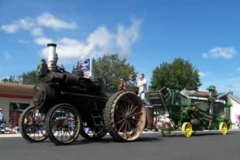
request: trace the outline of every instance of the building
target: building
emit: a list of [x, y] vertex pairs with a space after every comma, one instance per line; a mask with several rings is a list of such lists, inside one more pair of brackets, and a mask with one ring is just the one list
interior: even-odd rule
[[29, 106], [31, 98], [32, 98], [33, 85], [14, 84], [12, 83], [0, 83], [0, 108], [3, 108], [3, 112], [7, 121], [11, 118], [12, 122], [16, 124], [18, 124], [18, 120], [20, 115], [23, 110]]
[[228, 97], [231, 103], [232, 103], [232, 108], [231, 106], [230, 113], [231, 119], [233, 126], [232, 124], [232, 128], [237, 128], [236, 124], [238, 120], [238, 118], [236, 118], [240, 116], [240, 97], [238, 97], [234, 95], [233, 95], [232, 91], [229, 95], [228, 93]]

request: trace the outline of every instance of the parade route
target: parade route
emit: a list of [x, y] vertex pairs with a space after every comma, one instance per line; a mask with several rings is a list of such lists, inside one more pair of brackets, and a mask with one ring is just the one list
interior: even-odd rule
[[[17, 134], [0, 134], [0, 138], [4, 138], [17, 137], [22, 137], [20, 133], [15, 133]], [[160, 132], [150, 131], [144, 131], [143, 134], [162, 134]], [[208, 132], [212, 133], [213, 132], [218, 133], [217, 129], [216, 131], [206, 130], [204, 131], [200, 131], [200, 133], [208, 133]], [[231, 132], [238, 132], [239, 131], [240, 133], [240, 130], [238, 129], [232, 129], [228, 131]], [[181, 131], [174, 131], [171, 133], [175, 134], [176, 132], [177, 135], [181, 133]], [[107, 135], [109, 135], [108, 133]]]
[[240, 138], [240, 132], [230, 130], [227, 136], [222, 136], [216, 131], [209, 131], [199, 132], [194, 136], [190, 138], [184, 138], [180, 132], [174, 132], [171, 137], [162, 137], [160, 133], [152, 132], [144, 133], [136, 142], [124, 143], [118, 143], [113, 141], [111, 137], [107, 136], [98, 142], [93, 142], [87, 141], [81, 138], [75, 143], [69, 146], [56, 146], [47, 139], [46, 141], [39, 143], [31, 143], [27, 142], [21, 137], [11, 137], [0, 138], [0, 160], [41, 160], [45, 159], [58, 160], [76, 159], [91, 160], [148, 160], [196, 160], [239, 160], [240, 154], [239, 150], [240, 146], [239, 140]]

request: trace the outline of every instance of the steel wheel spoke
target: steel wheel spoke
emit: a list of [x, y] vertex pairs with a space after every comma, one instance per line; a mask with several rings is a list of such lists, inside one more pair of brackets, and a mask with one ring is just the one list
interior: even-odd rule
[[115, 123], [118, 124], [119, 124], [125, 120], [127, 119], [125, 118], [124, 118], [119, 121]]
[[124, 121], [121, 126], [118, 130], [120, 132], [125, 125], [126, 123], [126, 121]]
[[[135, 111], [138, 107], [139, 106], [135, 106], [135, 109], [134, 107], [130, 113], [131, 113], [131, 114], [135, 112]], [[132, 104], [132, 106], [133, 106], [133, 105]]]
[[143, 113], [141, 112], [137, 112], [139, 113], [135, 113], [130, 116], [135, 116], [140, 115]]

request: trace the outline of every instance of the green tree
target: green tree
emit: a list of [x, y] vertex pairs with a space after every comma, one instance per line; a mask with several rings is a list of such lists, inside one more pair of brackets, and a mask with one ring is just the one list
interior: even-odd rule
[[15, 83], [22, 84], [33, 85], [38, 82], [38, 78], [35, 70], [31, 71], [26, 73], [24, 73], [19, 76], [10, 76], [7, 78], [5, 78], [1, 79], [1, 82], [8, 83]]
[[1, 79], [0, 81], [6, 83], [21, 83], [20, 79], [18, 77], [11, 75], [13, 76], [10, 76], [6, 78]]
[[174, 88], [179, 87], [180, 89], [184, 89], [184, 88], [192, 90], [198, 90], [198, 89], [201, 85], [200, 79], [199, 77], [198, 70], [187, 60], [185, 60], [181, 58], [177, 58], [171, 63], [163, 62], [158, 66], [154, 69], [153, 74], [151, 81], [151, 88], [154, 90], [158, 90], [163, 87], [165, 86], [170, 88]]
[[134, 77], [135, 76], [138, 74], [135, 72], [135, 68], [128, 63], [127, 62], [125, 58], [121, 59], [118, 55], [119, 54], [107, 54], [109, 55], [104, 55], [104, 56], [97, 59], [93, 59], [93, 70], [92, 68], [93, 76], [95, 77], [99, 77], [104, 81], [105, 85], [104, 89], [107, 90], [112, 91], [116, 91], [118, 88], [119, 83], [120, 85], [120, 78], [123, 78], [127, 80], [128, 77], [131, 73]]
[[19, 79], [21, 79], [23, 85], [24, 84], [33, 85], [38, 82], [38, 80], [37, 71], [35, 70], [33, 70], [26, 73], [23, 73], [23, 74], [19, 76]]

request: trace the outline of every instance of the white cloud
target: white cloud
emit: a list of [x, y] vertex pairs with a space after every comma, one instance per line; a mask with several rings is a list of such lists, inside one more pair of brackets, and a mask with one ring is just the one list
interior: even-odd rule
[[32, 19], [28, 17], [27, 17], [23, 19], [20, 19], [18, 23], [18, 24], [21, 29], [30, 30], [36, 26], [33, 19]]
[[8, 33], [14, 33], [18, 31], [19, 30], [30, 30], [35, 27], [35, 23], [34, 22], [31, 18], [27, 17], [23, 18], [17, 21], [15, 21], [10, 24], [3, 25], [2, 24], [1, 29]]
[[206, 91], [206, 88], [210, 85], [215, 85], [218, 92], [224, 92], [226, 93], [230, 91], [233, 91], [235, 95], [239, 95], [240, 93], [240, 89], [239, 91], [240, 85], [240, 77], [234, 76], [236, 77], [232, 76], [228, 77], [227, 76], [224, 76], [220, 77], [216, 77], [210, 80], [201, 81], [203, 85], [202, 85], [199, 90]]
[[236, 71], [240, 72], [240, 67], [236, 69], [238, 70]]
[[25, 40], [21, 40], [20, 38], [19, 42], [21, 43], [28, 44], [29, 42]]
[[68, 22], [61, 20], [57, 18], [53, 15], [49, 13], [44, 13], [42, 14], [36, 18], [25, 17], [17, 21], [13, 21], [13, 22], [9, 24], [5, 24], [1, 26], [1, 30], [5, 31], [7, 33], [15, 33], [20, 30], [25, 30], [29, 31], [32, 35], [32, 36], [37, 37], [42, 36], [44, 35], [43, 31], [43, 27], [51, 28], [54, 29], [58, 30], [63, 29], [73, 29], [77, 28], [77, 26], [75, 22]]
[[77, 27], [76, 23], [74, 22], [66, 22], [57, 18], [53, 15], [49, 13], [43, 13], [43, 14], [37, 17], [37, 22], [39, 26], [47, 27], [55, 29], [76, 29]]
[[209, 57], [208, 56], [208, 54], [204, 53], [201, 55], [205, 58]]
[[37, 44], [40, 45], [45, 45], [49, 43], [52, 43], [54, 41], [52, 39], [43, 37], [39, 37], [41, 38], [37, 38], [33, 41]]
[[116, 39], [117, 41], [117, 45], [120, 46], [121, 50], [122, 50], [122, 54], [128, 54], [130, 52], [131, 46], [137, 40], [139, 36], [139, 33], [141, 21], [137, 20], [133, 20], [132, 24], [129, 28], [125, 28], [123, 25], [119, 25]]
[[[75, 59], [75, 61], [79, 60], [82, 48], [83, 48], [83, 44], [80, 42], [76, 40], [67, 38], [63, 38], [58, 40], [57, 41], [57, 47], [56, 51], [58, 54], [59, 62], [67, 62], [67, 61]], [[46, 58], [48, 57], [48, 52], [47, 47], [44, 47], [41, 52], [41, 57]], [[48, 43], [43, 43], [43, 45], [46, 45]], [[85, 56], [83, 55], [82, 55], [83, 57]]]
[[[57, 51], [60, 61], [65, 61], [73, 60], [75, 61], [81, 58], [82, 59], [88, 57], [99, 57], [105, 54], [118, 54], [122, 57], [126, 57], [127, 55], [131, 53], [131, 49], [132, 45], [136, 42], [139, 36], [140, 25], [140, 21], [132, 21], [132, 24], [128, 27], [122, 26], [124, 25], [119, 25], [116, 33], [110, 32], [106, 27], [102, 26], [99, 27], [91, 33], [89, 35], [86, 39], [86, 41], [80, 41], [76, 39], [66, 38], [62, 38], [55, 41], [57, 45]], [[47, 43], [46, 39], [50, 42], [54, 42], [48, 38], [35, 39], [35, 43], [42, 45], [46, 45]], [[47, 48], [45, 47], [41, 52], [41, 56], [44, 58], [47, 58]]]
[[12, 23], [0, 27], [7, 33], [14, 33], [20, 30], [27, 30], [33, 36], [35, 44], [40, 45], [45, 47], [41, 51], [41, 57], [47, 58], [47, 49], [46, 47], [47, 43], [57, 43], [57, 50], [59, 57], [60, 61], [69, 61], [87, 57], [97, 57], [102, 56], [105, 54], [118, 54], [122, 57], [125, 57], [132, 52], [131, 51], [132, 45], [138, 40], [140, 31], [141, 21], [134, 19], [130, 26], [125, 26], [121, 24], [118, 25], [116, 32], [112, 32], [104, 26], [99, 26], [92, 32], [87, 36], [86, 40], [82, 41], [66, 37], [54, 40], [50, 37], [44, 34], [44, 27], [55, 29], [57, 30], [62, 29], [76, 29], [77, 27], [76, 22], [67, 22], [60, 19], [49, 13], [44, 13], [36, 18], [32, 18], [26, 17]]
[[5, 52], [4, 54], [4, 58], [5, 60], [9, 60], [12, 56], [11, 54]]
[[42, 28], [34, 28], [31, 30], [31, 34], [34, 36], [43, 36], [44, 35], [43, 32]]
[[209, 72], [205, 72], [199, 71], [199, 76], [202, 77], [210, 76], [212, 74]]
[[230, 59], [234, 57], [236, 54], [237, 56], [237, 50], [236, 52], [235, 48], [231, 47], [216, 47], [210, 50], [206, 53], [204, 53], [201, 55], [205, 58], [209, 58], [218, 59], [216, 58]]
[[8, 33], [15, 33], [19, 28], [20, 27], [16, 24], [10, 24], [8, 25], [3, 25], [2, 24], [1, 29]]
[[199, 76], [201, 77], [205, 77], [209, 75], [209, 73], [205, 72], [199, 72]]

